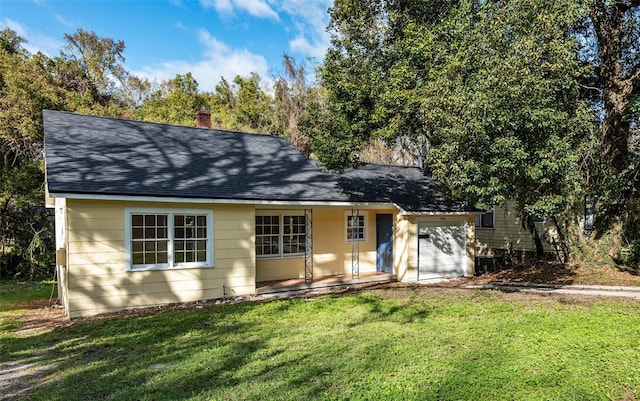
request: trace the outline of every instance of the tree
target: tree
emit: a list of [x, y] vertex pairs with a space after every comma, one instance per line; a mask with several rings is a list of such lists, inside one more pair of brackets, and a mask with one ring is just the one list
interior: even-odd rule
[[601, 207], [598, 220], [600, 229], [606, 231], [613, 223], [622, 217], [628, 201], [635, 197], [640, 189], [638, 155], [631, 152], [632, 136], [632, 127], [637, 124], [637, 115], [633, 111], [640, 95], [640, 0], [611, 1], [607, 0], [592, 0], [589, 5], [589, 20], [582, 32], [587, 39], [585, 42], [587, 46], [595, 47], [595, 56], [592, 62], [595, 75], [592, 84], [599, 90], [601, 102], [596, 103], [602, 115], [599, 143], [591, 188], [600, 197]]
[[261, 87], [261, 77], [255, 72], [246, 77], [236, 76], [231, 84], [223, 77], [217, 85], [213, 94], [205, 94], [211, 113], [212, 122], [217, 128], [266, 133], [271, 132], [273, 112], [272, 105], [272, 99]]
[[216, 85], [214, 93], [210, 94], [207, 100], [211, 114], [212, 112], [212, 123], [215, 127], [220, 128], [236, 129], [238, 125], [237, 119], [235, 114], [236, 102], [236, 97], [234, 89], [224, 77], [221, 77], [220, 82]]
[[[42, 109], [77, 111], [102, 115], [129, 116], [136, 101], [127, 96], [135, 88], [140, 97], [145, 93], [145, 80], [138, 79], [127, 72], [117, 63], [125, 44], [113, 46], [107, 44], [118, 42], [83, 32], [67, 36], [78, 53], [64, 53], [58, 57], [51, 58], [41, 53], [31, 54], [23, 48], [24, 40], [13, 31], [5, 28], [0, 35], [0, 276], [21, 274], [33, 277], [47, 275], [53, 271], [54, 249], [51, 216], [44, 206], [43, 135]], [[123, 92], [123, 80], [116, 84], [111, 79], [116, 76], [126, 78], [131, 85]]]
[[[578, 81], [585, 73], [576, 52], [576, 41], [569, 34], [581, 11], [580, 7], [543, 0], [528, 2], [479, 1], [423, 2], [372, 0], [362, 2], [336, 1], [331, 13], [332, 45], [321, 71], [322, 81], [328, 92], [333, 121], [342, 121], [348, 140], [359, 144], [347, 159], [357, 162], [357, 149], [372, 138], [383, 138], [389, 143], [406, 137], [416, 147], [418, 159], [426, 160], [425, 169], [444, 184], [453, 196], [467, 200], [470, 204], [487, 205], [513, 198], [525, 222], [535, 216], [549, 216], [562, 232], [567, 223], [573, 203], [580, 193], [579, 165], [583, 148], [590, 134], [593, 120], [586, 103], [581, 100]], [[329, 162], [336, 161], [335, 154], [328, 154]]]
[[270, 116], [272, 115], [271, 108], [271, 98], [261, 89], [261, 78], [257, 73], [252, 72], [249, 77], [235, 76], [234, 83], [237, 87], [235, 107], [237, 119], [241, 127], [246, 128], [251, 131], [261, 131], [266, 132], [270, 131], [271, 121]]
[[43, 146], [41, 111], [45, 108], [57, 108], [63, 101], [60, 92], [51, 86], [48, 74], [48, 59], [42, 54], [31, 55], [21, 46], [25, 41], [10, 30], [6, 29], [0, 32], [0, 154], [2, 158], [0, 166], [0, 275], [19, 272], [37, 276], [47, 269], [53, 249], [47, 247], [48, 233], [51, 227], [48, 215], [42, 206], [44, 199], [43, 187], [44, 177], [41, 164], [41, 154]]
[[206, 107], [206, 98], [198, 90], [198, 83], [190, 72], [184, 75], [177, 74], [174, 79], [163, 82], [160, 87], [147, 98], [142, 103], [135, 113], [136, 118], [149, 121], [190, 126], [195, 126], [195, 118], [197, 111]]
[[74, 34], [65, 34], [64, 37], [67, 43], [61, 53], [61, 59], [80, 69], [95, 88], [96, 92], [94, 96], [98, 104], [102, 107], [102, 111], [98, 114], [125, 117], [131, 116], [130, 112], [146, 98], [151, 90], [151, 86], [148, 80], [134, 76], [124, 68], [125, 58], [123, 54], [126, 47], [124, 41], [105, 37], [99, 37], [93, 32], [89, 32], [79, 28]]
[[88, 32], [82, 29], [78, 29], [75, 34], [65, 34], [64, 37], [67, 42], [62, 55], [67, 59], [76, 61], [102, 94], [111, 94], [117, 91], [116, 86], [116, 81], [122, 82], [126, 74], [123, 65], [125, 59], [123, 55], [125, 47], [124, 41], [98, 37], [94, 32]]
[[311, 152], [310, 134], [302, 128], [302, 123], [309, 115], [310, 109], [322, 101], [319, 88], [307, 85], [307, 71], [304, 63], [297, 64], [294, 58], [285, 54], [283, 58], [284, 73], [275, 81], [275, 129], [278, 134], [291, 142], [293, 146], [308, 157]]

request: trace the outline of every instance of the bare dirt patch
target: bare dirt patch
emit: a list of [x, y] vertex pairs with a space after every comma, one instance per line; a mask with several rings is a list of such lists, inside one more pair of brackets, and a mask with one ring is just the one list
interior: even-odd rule
[[63, 323], [67, 320], [62, 307], [55, 302], [48, 299], [41, 299], [20, 303], [16, 305], [16, 309], [24, 310], [20, 313], [12, 314], [11, 318], [19, 322], [19, 328], [14, 331], [15, 334], [23, 336], [43, 331], [51, 330]]
[[45, 306], [38, 308], [25, 310], [27, 311], [20, 315], [16, 318], [21, 322], [21, 327], [15, 331], [15, 334], [23, 336], [43, 331], [48, 331], [60, 326], [67, 321], [66, 317], [62, 308], [58, 306]]
[[470, 279], [473, 283], [481, 284], [493, 282], [525, 282], [541, 284], [573, 285], [605, 285], [628, 286], [640, 286], [640, 276], [637, 271], [613, 266], [588, 267], [588, 265], [572, 264], [567, 265], [550, 261], [535, 261], [492, 272], [488, 272], [480, 276]]

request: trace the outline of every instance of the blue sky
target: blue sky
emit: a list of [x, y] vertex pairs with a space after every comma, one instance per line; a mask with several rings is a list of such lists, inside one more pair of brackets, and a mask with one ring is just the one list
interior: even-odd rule
[[198, 82], [201, 90], [212, 91], [222, 75], [230, 80], [237, 74], [245, 76], [254, 71], [260, 74], [266, 84], [281, 71], [282, 54], [286, 53], [301, 61], [311, 57], [320, 62], [329, 43], [329, 37], [325, 30], [328, 20], [327, 8], [331, 6], [332, 0], [144, 0], [131, 1], [115, 0], [87, 1], [73, 0], [0, 0], [0, 30], [9, 27], [28, 41], [25, 47], [32, 52], [41, 51], [50, 56], [56, 56], [64, 44], [64, 33], [75, 33], [78, 28], [94, 32], [98, 35], [124, 41], [126, 45], [125, 55], [127, 69], [135, 74], [159, 82], [179, 74], [192, 73]]

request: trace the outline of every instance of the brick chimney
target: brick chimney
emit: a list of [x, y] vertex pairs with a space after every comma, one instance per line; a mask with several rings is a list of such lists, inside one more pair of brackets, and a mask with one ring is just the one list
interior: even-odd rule
[[211, 114], [209, 111], [205, 110], [199, 110], [196, 115], [196, 124], [198, 128], [211, 128]]

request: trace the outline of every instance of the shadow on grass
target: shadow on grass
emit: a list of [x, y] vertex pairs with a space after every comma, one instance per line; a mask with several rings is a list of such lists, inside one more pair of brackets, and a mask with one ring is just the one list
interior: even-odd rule
[[[505, 302], [501, 295], [466, 295], [460, 302], [447, 293], [421, 289], [320, 297], [313, 302], [301, 299], [268, 303], [213, 306], [198, 310], [184, 310], [76, 324], [69, 327], [26, 337], [0, 337], [0, 367], [22, 368], [29, 375], [24, 382], [9, 379], [11, 393], [3, 399], [127, 400], [140, 399], [243, 399], [400, 399], [427, 400], [450, 399], [605, 399], [599, 372], [637, 358], [627, 351], [636, 339], [634, 306], [613, 317], [609, 305], [593, 317], [592, 309], [566, 308], [554, 301], [551, 307]], [[608, 342], [621, 336], [611, 325], [617, 321], [626, 329], [623, 343]], [[633, 373], [625, 372], [615, 377], [617, 385]], [[619, 357], [610, 350], [625, 349]], [[583, 375], [591, 375], [594, 380], [583, 380]]]
[[635, 268], [624, 265], [616, 265], [616, 269], [621, 272], [630, 274], [631, 275], [640, 277], [640, 268]]
[[[405, 299], [391, 302], [380, 297], [374, 293], [361, 293], [359, 296], [354, 298], [354, 303], [365, 308], [365, 312], [362, 318], [349, 323], [348, 327], [352, 328], [369, 323], [372, 321], [382, 321], [405, 324], [420, 322], [429, 317], [434, 311], [421, 302], [413, 302], [412, 295]], [[345, 294], [343, 296], [347, 296], [350, 294]], [[349, 295], [353, 296], [353, 292]]]
[[[26, 337], [0, 337], [0, 382], [4, 390], [0, 400], [36, 399], [88, 399], [121, 400], [156, 399], [186, 399], [215, 392], [218, 396], [235, 392], [248, 381], [269, 382], [274, 370], [278, 372], [286, 371], [287, 364], [293, 367], [306, 366], [303, 356], [284, 358], [285, 349], [275, 350], [269, 348], [270, 336], [260, 329], [261, 321], [253, 316], [245, 316], [256, 306], [250, 305], [240, 305], [223, 308], [211, 308], [193, 312], [188, 311], [168, 312], [142, 317], [120, 317], [102, 321], [77, 324], [69, 327]], [[296, 386], [326, 372], [326, 369], [309, 366], [290, 377], [291, 384]], [[301, 394], [303, 398], [319, 394], [322, 388], [308, 385]], [[249, 398], [261, 398], [260, 391], [247, 393]], [[285, 395], [288, 389], [282, 388]]]

